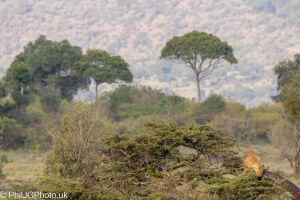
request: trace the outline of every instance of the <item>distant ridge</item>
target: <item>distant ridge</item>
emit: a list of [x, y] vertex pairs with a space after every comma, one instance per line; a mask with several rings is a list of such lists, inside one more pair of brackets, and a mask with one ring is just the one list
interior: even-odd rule
[[254, 106], [264, 102], [271, 102], [270, 97], [276, 93], [276, 80], [271, 68], [279, 61], [283, 59], [288, 59], [300, 51], [300, 1], [270, 0], [229, 0], [225, 1], [217, 0], [196, 1], [192, 0], [177, 0], [167, 1], [155, 0], [151, 1], [143, 0], [106, 0], [96, 1], [92, 0], [52, 1], [24, 0], [1, 0], [0, 5], [0, 73], [2, 77], [16, 54], [20, 52], [26, 43], [34, 40], [42, 33], [52, 40], [68, 39], [72, 44], [80, 46], [85, 50], [89, 48], [102, 48], [113, 54], [120, 54], [129, 62], [137, 84], [149, 85], [155, 88], [160, 88], [167, 92], [174, 92], [185, 97], [192, 98], [196, 96], [193, 73], [178, 64], [173, 64], [158, 59], [160, 51], [166, 41], [176, 35], [181, 35], [193, 30], [205, 31], [214, 34], [234, 47], [235, 54], [239, 61], [237, 65], [230, 66], [226, 65], [202, 83], [205, 97], [211, 93], [218, 93], [250, 106]]

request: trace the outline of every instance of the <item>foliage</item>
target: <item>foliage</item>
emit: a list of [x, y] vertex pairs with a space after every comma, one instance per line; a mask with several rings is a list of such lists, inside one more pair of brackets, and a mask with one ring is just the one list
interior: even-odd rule
[[41, 180], [36, 183], [30, 183], [19, 185], [14, 185], [13, 187], [14, 191], [21, 192], [26, 192], [38, 190], [41, 192], [45, 193], [49, 192], [54, 193], [56, 193], [58, 197], [60, 195], [58, 194], [67, 193], [68, 198], [66, 199], [71, 200], [96, 200], [94, 199], [109, 200], [113, 199], [116, 200], [121, 200], [122, 198], [116, 194], [112, 193], [104, 188], [99, 187], [95, 186], [91, 188], [84, 188], [80, 183], [79, 184], [77, 179], [61, 179], [54, 176], [50, 177], [45, 176], [47, 177], [42, 177]]
[[21, 125], [16, 122], [16, 120], [3, 117], [5, 118], [0, 118], [1, 126], [1, 149], [16, 149], [24, 146], [25, 136], [23, 131]]
[[225, 101], [223, 97], [219, 95], [213, 94], [212, 94], [201, 104], [199, 104], [195, 110], [194, 115], [193, 113], [196, 122], [200, 124], [203, 124], [208, 123], [218, 114], [224, 110], [225, 110]]
[[296, 54], [294, 57], [295, 59], [294, 61], [288, 60], [283, 61], [279, 62], [274, 68], [274, 71], [277, 76], [277, 89], [280, 90], [286, 85], [289, 84], [296, 74], [300, 69], [300, 54]]
[[18, 91], [14, 91], [12, 94], [12, 98], [16, 104], [18, 106], [16, 107], [22, 108], [20, 107], [25, 107], [30, 104], [29, 97], [29, 95], [27, 94], [22, 94], [22, 93]]
[[158, 90], [154, 90], [148, 87], [136, 87], [130, 86], [122, 85], [115, 90], [109, 93], [105, 94], [105, 99], [107, 99], [110, 108], [112, 112], [116, 114], [114, 118], [117, 120], [123, 120], [129, 118], [137, 118], [143, 116], [154, 114], [159, 114], [164, 115], [171, 117], [179, 113], [184, 112], [184, 107], [185, 103], [184, 98], [176, 95], [167, 95]]
[[161, 91], [150, 89], [152, 88], [146, 87], [141, 87], [141, 88], [130, 86], [122, 85], [113, 91], [105, 95], [108, 98], [110, 105], [111, 110], [115, 112], [116, 111], [118, 110], [119, 106], [125, 103], [134, 104], [132, 103], [140, 104], [144, 104], [144, 107], [147, 108], [152, 105], [155, 104], [156, 101], [160, 101], [165, 96]]
[[270, 138], [274, 147], [279, 150], [283, 158], [287, 159], [289, 161], [290, 165], [294, 170], [295, 173], [300, 173], [300, 131], [299, 124], [290, 120], [283, 118], [282, 118], [276, 122], [273, 126], [269, 134], [269, 138]]
[[5, 97], [7, 98], [4, 98], [0, 99], [0, 116], [3, 116], [1, 117], [9, 115], [10, 112], [16, 108], [16, 107], [15, 103], [13, 99], [9, 98]]
[[61, 102], [60, 95], [56, 93], [51, 91], [52, 92], [48, 92], [40, 98], [40, 101], [44, 110], [47, 112], [54, 112], [58, 110], [56, 109], [58, 109]]
[[219, 199], [224, 200], [244, 200], [267, 199], [272, 199], [284, 192], [277, 187], [272, 181], [263, 177], [260, 181], [251, 170], [245, 174], [242, 174], [235, 178], [225, 182], [226, 183], [217, 184], [209, 189], [211, 193], [216, 193], [219, 197]]
[[7, 91], [5, 90], [7, 90], [5, 85], [1, 80], [0, 82], [0, 98], [2, 98], [6, 97], [7, 93]]
[[99, 119], [96, 113], [87, 105], [81, 104], [83, 103], [78, 103], [73, 111], [65, 115], [62, 119], [62, 124], [63, 130], [55, 130], [51, 131], [52, 138], [53, 142], [53, 152], [48, 160], [48, 169], [50, 173], [52, 171], [57, 173], [63, 177], [78, 177], [85, 169], [89, 172], [94, 170], [97, 165], [97, 163], [94, 152], [97, 151], [97, 147], [94, 143], [100, 135], [99, 134]]
[[234, 55], [232, 47], [227, 44], [226, 42], [222, 42], [219, 38], [211, 34], [208, 34], [204, 32], [192, 31], [180, 37], [174, 37], [168, 41], [161, 51], [161, 54], [160, 58], [175, 60], [179, 60], [192, 69], [196, 76], [197, 84], [197, 89], [199, 101], [201, 101], [200, 92], [200, 81], [206, 77], [214, 71], [218, 66], [219, 62], [223, 59], [231, 64], [238, 62]]
[[[16, 79], [25, 84], [32, 78], [33, 83], [39, 83], [33, 85], [46, 89], [53, 85], [61, 90], [61, 97], [70, 100], [79, 88], [86, 88], [88, 85], [88, 81], [78, 74], [76, 75], [71, 73], [74, 67], [75, 62], [79, 61], [82, 55], [81, 49], [76, 46], [72, 46], [66, 39], [60, 42], [56, 42], [49, 40], [47, 40], [45, 36], [41, 35], [36, 41], [30, 42], [24, 47], [24, 51], [18, 54], [8, 70], [5, 78], [6, 82], [11, 83]], [[48, 79], [53, 76], [57, 77], [57, 81], [52, 85]], [[32, 90], [38, 91], [33, 86]]]
[[291, 81], [289, 85], [282, 89], [282, 95], [284, 103], [284, 104], [287, 110], [296, 120], [300, 121], [300, 90], [299, 92], [300, 84], [300, 71], [298, 71], [294, 78]]
[[[105, 159], [109, 164], [103, 170], [103, 175], [100, 174], [100, 178], [105, 184], [109, 184], [116, 189], [126, 198], [131, 198], [138, 193], [143, 193], [146, 188], [143, 186], [149, 186], [154, 179], [162, 179], [168, 171], [172, 171], [178, 168], [186, 166], [201, 169], [204, 167], [202, 155], [211, 159], [221, 153], [225, 156], [235, 155], [230, 149], [231, 144], [231, 138], [225, 135], [220, 131], [207, 126], [201, 126], [179, 127], [171, 123], [161, 124], [150, 123], [147, 125], [153, 129], [153, 133], [134, 136], [129, 138], [125, 136], [115, 135], [105, 138], [103, 143], [108, 146], [102, 151], [107, 158]], [[187, 160], [179, 156], [176, 149], [181, 145], [196, 150], [197, 156], [191, 160]]]
[[14, 62], [11, 66], [8, 71], [9, 74], [10, 72], [13, 79], [21, 84], [20, 86], [21, 90], [20, 88], [22, 94], [24, 93], [25, 85], [32, 81], [32, 75], [29, 66], [22, 62]]
[[98, 85], [103, 83], [107, 83], [111, 84], [118, 80], [128, 82], [132, 82], [133, 76], [128, 68], [129, 64], [125, 60], [119, 56], [112, 56], [104, 50], [93, 50], [89, 49], [86, 53], [76, 65], [75, 74], [83, 74], [87, 78], [91, 78], [95, 81], [96, 85], [96, 97], [98, 97]]

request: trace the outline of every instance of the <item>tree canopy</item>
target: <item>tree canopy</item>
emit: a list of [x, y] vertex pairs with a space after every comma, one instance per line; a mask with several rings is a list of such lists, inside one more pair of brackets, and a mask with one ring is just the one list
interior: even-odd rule
[[128, 70], [129, 65], [122, 57], [118, 56], [113, 56], [105, 51], [100, 49], [96, 50], [89, 49], [83, 56], [81, 60], [77, 63], [76, 67], [75, 74], [83, 74], [83, 76], [87, 78], [91, 78], [95, 81], [96, 85], [96, 97], [98, 97], [98, 86], [103, 83], [107, 83], [111, 84], [119, 80], [127, 82], [132, 82], [133, 76], [129, 69]]
[[218, 67], [221, 60], [225, 60], [231, 64], [238, 62], [234, 55], [232, 47], [227, 44], [227, 42], [223, 42], [217, 37], [211, 34], [208, 34], [204, 32], [192, 31], [180, 37], [175, 36], [170, 40], [168, 41], [161, 51], [161, 55], [160, 58], [165, 59], [174, 60], [178, 60], [184, 63], [188, 67], [192, 69], [196, 76], [197, 86], [197, 90], [199, 101], [201, 100], [200, 91], [200, 81], [209, 75]]
[[[10, 83], [10, 85], [14, 85], [14, 81], [16, 80], [22, 83], [26, 83], [24, 81], [29, 79], [29, 73], [25, 74], [25, 71], [30, 71], [32, 75], [32, 79], [33, 83], [30, 89], [42, 94], [44, 90], [50, 87], [58, 88], [60, 89], [61, 97], [70, 100], [79, 88], [87, 88], [88, 84], [87, 80], [81, 76], [72, 74], [71, 72], [74, 68], [75, 62], [79, 61], [82, 56], [81, 47], [73, 46], [66, 40], [59, 42], [48, 40], [42, 34], [38, 39], [33, 42], [29, 42], [24, 48], [24, 51], [17, 55], [6, 75], [6, 81]], [[20, 69], [23, 73], [19, 73]], [[10, 72], [14, 72], [11, 76]], [[15, 72], [17, 69], [18, 73]]]
[[20, 83], [20, 89], [22, 94], [24, 93], [25, 85], [32, 81], [32, 75], [29, 66], [22, 62], [14, 62], [11, 67], [8, 73], [12, 73], [10, 75], [12, 76], [13, 80], [18, 81], [16, 82]]
[[288, 60], [282, 61], [277, 64], [274, 69], [275, 73], [277, 76], [277, 88], [280, 92], [281, 93], [277, 96], [273, 97], [274, 99], [278, 101], [282, 101], [287, 109], [288, 112], [295, 118], [300, 121], [300, 89], [299, 91], [300, 85], [300, 54], [296, 54], [294, 57], [294, 61], [290, 60]]

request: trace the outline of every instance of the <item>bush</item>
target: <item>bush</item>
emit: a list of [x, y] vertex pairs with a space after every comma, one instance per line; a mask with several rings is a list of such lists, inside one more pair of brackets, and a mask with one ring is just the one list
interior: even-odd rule
[[43, 110], [46, 112], [53, 112], [57, 111], [60, 105], [61, 101], [59, 94], [53, 93], [54, 92], [51, 92], [47, 93], [48, 94], [42, 96], [40, 100], [40, 101], [42, 105]]
[[14, 91], [12, 94], [12, 97], [18, 107], [25, 107], [30, 104], [30, 99], [28, 94], [20, 94], [22, 93], [18, 91]]
[[[171, 123], [160, 124], [150, 123], [146, 125], [154, 130], [152, 134], [144, 134], [131, 137], [116, 135], [108, 137], [103, 140], [107, 147], [101, 151], [109, 164], [103, 167], [98, 175], [100, 180], [107, 185], [118, 191], [125, 199], [129, 199], [134, 198], [137, 194], [150, 193], [154, 192], [152, 187], [155, 180], [161, 179], [165, 179], [168, 173], [174, 172], [178, 169], [182, 170], [182, 166], [202, 171], [205, 167], [206, 158], [213, 158], [217, 156], [221, 153], [224, 157], [234, 155], [234, 152], [230, 150], [231, 144], [231, 138], [225, 135], [220, 131], [207, 126], [200, 126], [178, 127]], [[179, 146], [183, 146], [185, 150], [193, 152], [192, 159], [182, 157], [178, 152]], [[212, 170], [212, 174], [217, 173]]]
[[24, 146], [25, 137], [22, 126], [16, 122], [16, 120], [4, 117], [2, 120], [0, 117], [1, 125], [1, 131], [2, 135], [1, 140], [1, 148], [4, 149], [16, 149]]
[[214, 94], [212, 95], [211, 95], [201, 104], [197, 107], [193, 115], [195, 119], [195, 121], [199, 124], [204, 124], [208, 123], [215, 118], [216, 115], [224, 110], [225, 110], [225, 105], [226, 107], [225, 101], [223, 97], [219, 95]]
[[51, 155], [48, 160], [48, 172], [52, 172], [60, 174], [63, 177], [67, 177], [71, 178], [80, 176], [83, 172], [83, 171], [92, 172], [97, 165], [97, 160], [95, 157], [95, 153], [97, 150], [97, 146], [95, 142], [99, 139], [100, 135], [99, 130], [100, 120], [96, 113], [87, 105], [81, 104], [83, 103], [78, 103], [73, 111], [65, 115], [62, 119], [62, 130], [54, 130], [49, 133], [52, 135], [53, 145], [53, 151]]
[[249, 170], [246, 174], [242, 174], [221, 184], [216, 184], [208, 190], [213, 194], [217, 194], [220, 200], [249, 200], [264, 199], [269, 200], [267, 199], [272, 199], [284, 192], [273, 184], [275, 183], [263, 177], [260, 181], [253, 170]]

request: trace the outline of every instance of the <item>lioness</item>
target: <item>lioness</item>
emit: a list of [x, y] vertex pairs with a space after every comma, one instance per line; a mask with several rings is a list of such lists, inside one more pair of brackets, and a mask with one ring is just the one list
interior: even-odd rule
[[260, 165], [259, 160], [260, 162], [260, 158], [259, 157], [255, 157], [255, 156], [252, 150], [250, 149], [249, 149], [245, 152], [244, 157], [244, 172], [242, 173], [246, 172], [246, 170], [250, 167], [254, 169], [254, 170], [257, 175], [257, 176], [261, 177], [263, 173], [263, 171], [265, 167], [264, 165]]

